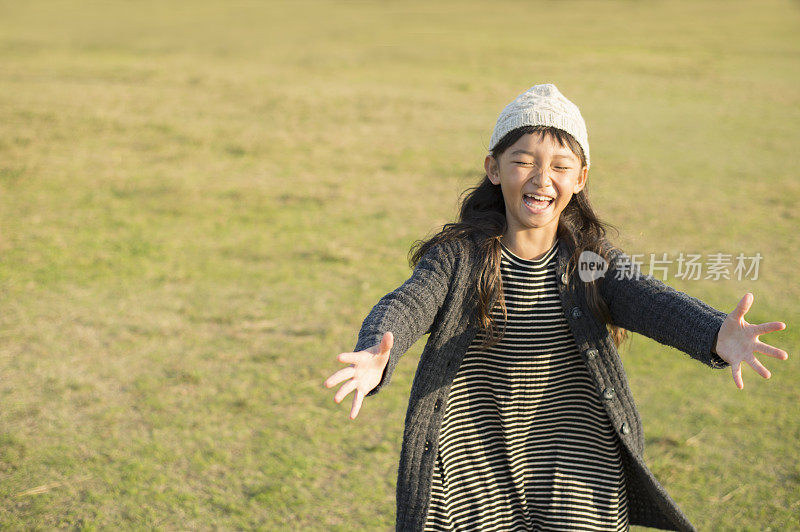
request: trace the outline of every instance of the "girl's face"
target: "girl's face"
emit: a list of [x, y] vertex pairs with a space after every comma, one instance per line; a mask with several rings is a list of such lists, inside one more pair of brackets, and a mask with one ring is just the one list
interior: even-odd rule
[[512, 232], [528, 230], [546, 230], [555, 234], [560, 216], [574, 194], [579, 192], [585, 187], [589, 167], [582, 167], [580, 158], [568, 148], [560, 146], [557, 140], [549, 135], [538, 133], [530, 133], [522, 136], [496, 159], [490, 155], [486, 156], [485, 164], [486, 174], [494, 185], [500, 184], [504, 198], [508, 228]]

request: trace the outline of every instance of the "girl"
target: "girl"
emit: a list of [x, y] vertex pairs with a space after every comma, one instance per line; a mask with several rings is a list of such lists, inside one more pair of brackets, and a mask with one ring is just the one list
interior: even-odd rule
[[[551, 84], [534, 86], [510, 103], [499, 116], [485, 161], [486, 178], [463, 199], [458, 223], [447, 224], [436, 236], [412, 249], [413, 275], [401, 286], [381, 299], [363, 322], [354, 352], [338, 354], [338, 361], [349, 364], [324, 381], [327, 388], [345, 381], [333, 398], [338, 403], [355, 390], [350, 419], [356, 418], [363, 400], [388, 384], [399, 358], [423, 334], [430, 333], [412, 384], [397, 481], [397, 530], [625, 530], [632, 524], [672, 530], [693, 530], [692, 525], [644, 464], [642, 427], [617, 350], [629, 329], [676, 348], [713, 368], [731, 367], [735, 384], [742, 389], [741, 363], [745, 362], [766, 379], [771, 373], [753, 356], [756, 351], [785, 361], [787, 353], [759, 341], [759, 335], [786, 328], [781, 322], [750, 325], [744, 318], [754, 299], [748, 293], [728, 315], [653, 278], [644, 276], [628, 257], [605, 238], [605, 225], [595, 215], [585, 190], [590, 162], [587, 131], [578, 109]], [[597, 257], [604, 267], [588, 280], [580, 266], [586, 256]]]

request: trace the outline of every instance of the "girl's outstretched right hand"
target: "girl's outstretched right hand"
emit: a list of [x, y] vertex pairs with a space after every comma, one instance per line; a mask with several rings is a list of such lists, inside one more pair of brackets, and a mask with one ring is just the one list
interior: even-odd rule
[[390, 351], [393, 345], [393, 336], [392, 332], [386, 332], [383, 336], [380, 343], [362, 351], [341, 353], [336, 357], [339, 362], [347, 363], [351, 365], [339, 370], [329, 377], [324, 383], [325, 387], [330, 388], [346, 380], [336, 393], [333, 400], [339, 404], [351, 391], [356, 390], [350, 414], [350, 419], [355, 419], [360, 409], [364, 397], [379, 384], [389, 359]]

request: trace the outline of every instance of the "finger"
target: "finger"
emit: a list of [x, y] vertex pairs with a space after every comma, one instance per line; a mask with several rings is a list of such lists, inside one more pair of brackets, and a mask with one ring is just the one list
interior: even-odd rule
[[741, 364], [739, 361], [736, 365], [731, 367], [734, 382], [739, 389], [743, 389], [743, 382], [741, 372]]
[[769, 323], [764, 323], [754, 326], [755, 335], [759, 335], [782, 330], [786, 328], [785, 323], [781, 322], [767, 322]]
[[788, 358], [788, 354], [783, 350], [769, 345], [759, 341], [756, 341], [755, 344], [756, 351], [772, 357], [784, 360]]
[[379, 352], [382, 354], [389, 352], [393, 346], [393, 332], [386, 332], [383, 336], [380, 345]]
[[356, 389], [356, 390], [351, 410], [350, 417], [351, 420], [356, 418], [361, 407], [364, 395], [360, 389]]
[[355, 373], [355, 367], [349, 366], [339, 370], [333, 374], [325, 381], [324, 385], [328, 388], [330, 388], [338, 384], [347, 379], [351, 378]]
[[361, 352], [347, 352], [345, 353], [340, 353], [337, 357], [337, 361], [344, 363], [356, 364], [360, 362], [364, 356]]
[[766, 379], [770, 378], [771, 374], [769, 370], [765, 367], [754, 357], [748, 363], [756, 372]]
[[752, 305], [754, 298], [753, 294], [747, 293], [740, 301], [737, 306], [733, 313], [737, 319], [742, 319], [749, 310]]
[[356, 380], [352, 379], [343, 384], [342, 386], [336, 393], [333, 400], [337, 403], [339, 403], [352, 391], [357, 387]]

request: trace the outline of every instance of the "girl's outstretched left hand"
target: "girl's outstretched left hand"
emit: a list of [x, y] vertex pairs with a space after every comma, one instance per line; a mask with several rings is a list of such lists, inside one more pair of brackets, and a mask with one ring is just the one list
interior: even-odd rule
[[741, 363], [746, 362], [758, 373], [765, 378], [770, 378], [771, 374], [755, 357], [754, 353], [758, 352], [782, 360], [788, 359], [788, 354], [784, 351], [760, 341], [759, 336], [766, 333], [785, 329], [786, 325], [782, 322], [769, 322], [756, 325], [748, 323], [744, 318], [745, 314], [749, 311], [754, 299], [753, 294], [747, 293], [740, 301], [736, 308], [727, 317], [720, 328], [714, 350], [721, 358], [730, 364], [734, 381], [739, 389], [743, 389], [743, 382], [741, 372]]

